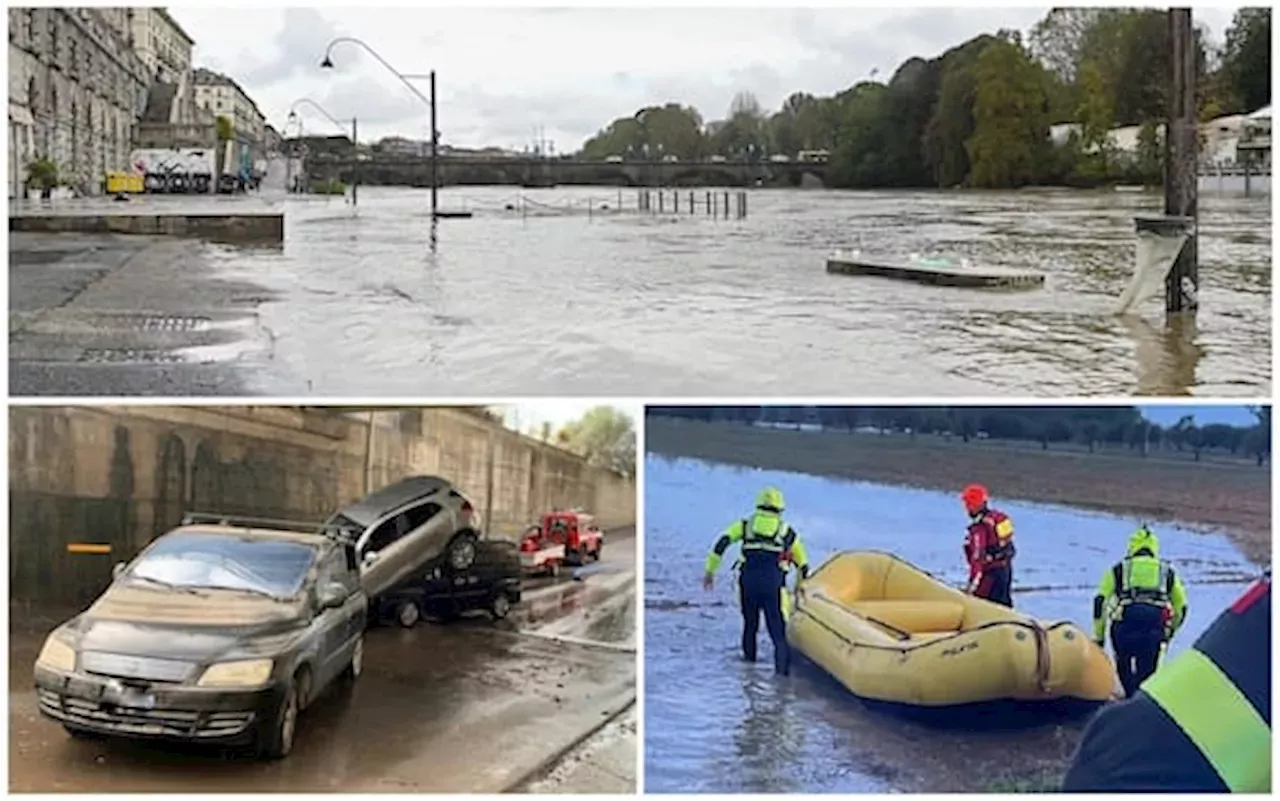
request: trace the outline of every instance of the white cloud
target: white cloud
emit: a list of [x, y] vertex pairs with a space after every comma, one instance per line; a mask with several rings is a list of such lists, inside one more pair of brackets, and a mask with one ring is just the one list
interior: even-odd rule
[[[753, 91], [767, 108], [775, 108], [794, 90], [828, 95], [867, 77], [874, 68], [886, 77], [909, 56], [932, 57], [978, 34], [1005, 28], [1028, 29], [1046, 10], [1032, 7], [872, 8], [522, 8], [492, 9], [432, 7], [364, 8], [337, 7], [271, 8], [239, 6], [212, 8], [178, 7], [170, 11], [197, 40], [196, 62], [230, 73], [245, 87], [276, 127], [281, 128], [294, 101], [307, 96], [338, 118], [359, 117], [362, 139], [396, 134], [425, 139], [428, 128], [426, 108], [386, 70], [352, 44], [334, 49], [334, 71], [318, 67], [330, 39], [341, 35], [362, 38], [397, 70], [407, 73], [439, 72], [439, 125], [446, 143], [522, 147], [540, 125], [559, 150], [571, 150], [613, 119], [649, 104], [674, 101], [695, 105], [708, 120], [724, 115], [736, 91]], [[1197, 18], [1220, 40], [1233, 12], [1231, 8], [1196, 9]], [[333, 126], [313, 111], [299, 108], [308, 130], [329, 132]]]

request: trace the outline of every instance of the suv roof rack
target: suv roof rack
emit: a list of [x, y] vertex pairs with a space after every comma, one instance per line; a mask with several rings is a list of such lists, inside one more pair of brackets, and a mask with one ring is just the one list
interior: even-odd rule
[[339, 525], [312, 521], [298, 521], [270, 518], [234, 515], [211, 512], [186, 512], [182, 518], [181, 525], [211, 524], [245, 528], [254, 528], [281, 531], [302, 532], [320, 534], [346, 544], [354, 544], [358, 535]]

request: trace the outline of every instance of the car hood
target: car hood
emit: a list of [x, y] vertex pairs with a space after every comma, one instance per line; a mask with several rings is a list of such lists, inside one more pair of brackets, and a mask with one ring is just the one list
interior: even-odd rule
[[434, 476], [413, 476], [401, 480], [373, 492], [339, 510], [335, 516], [341, 516], [349, 519], [362, 527], [368, 527], [387, 514], [417, 499], [425, 497], [449, 488], [450, 484], [445, 479]]
[[79, 649], [202, 661], [235, 650], [251, 655], [255, 651], [270, 652], [278, 645], [273, 635], [287, 637], [304, 625], [304, 601], [279, 601], [232, 592], [212, 591], [195, 594], [117, 584], [108, 589], [88, 610], [66, 627], [77, 635]]

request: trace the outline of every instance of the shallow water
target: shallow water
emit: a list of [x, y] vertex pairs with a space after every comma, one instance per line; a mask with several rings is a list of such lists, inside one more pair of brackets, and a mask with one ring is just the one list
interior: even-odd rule
[[[941, 493], [647, 456], [645, 463], [645, 787], [660, 792], [883, 792], [901, 790], [941, 792], [980, 789], [971, 783], [985, 771], [1023, 770], [1071, 752], [1075, 728], [1050, 725], [1014, 734], [1001, 732], [957, 733], [936, 730], [872, 711], [811, 667], [781, 681], [773, 676], [767, 635], [762, 632], [761, 661], [749, 666], [739, 660], [740, 618], [727, 569], [722, 569], [715, 591], [704, 593], [698, 584], [705, 554], [723, 528], [749, 511], [754, 494], [767, 482], [781, 487], [788, 503], [788, 519], [802, 535], [814, 565], [841, 549], [879, 549], [893, 552], [954, 585], [967, 577], [962, 555], [964, 518], [957, 499]], [[1072, 620], [1091, 631], [1091, 601], [1101, 574], [1120, 557], [1137, 520], [1054, 507], [996, 502], [1016, 520], [1019, 554], [1015, 567], [1015, 606], [1038, 617]], [[1163, 556], [1171, 560], [1189, 589], [1190, 616], [1170, 648], [1173, 654], [1188, 646], [1257, 573], [1225, 538], [1159, 524]]]
[[[441, 209], [470, 208], [476, 217], [430, 222], [425, 190], [364, 188], [354, 209], [342, 199], [298, 198], [287, 203], [285, 247], [279, 252], [210, 246], [211, 259], [228, 275], [268, 285], [281, 295], [262, 309], [262, 323], [273, 333], [272, 359], [256, 378], [257, 391], [346, 395], [485, 394], [787, 394], [938, 395], [1010, 393], [1037, 396], [1143, 394], [1261, 395], [1270, 391], [1271, 216], [1269, 199], [1206, 195], [1201, 201], [1202, 309], [1195, 329], [1165, 330], [1159, 300], [1143, 308], [1144, 317], [1118, 318], [1110, 314], [1135, 262], [1134, 214], [1158, 212], [1162, 200], [1155, 194], [1065, 191], [985, 192], [859, 192], [760, 190], [751, 192], [747, 220], [718, 220], [702, 215], [584, 214], [588, 202], [635, 208], [636, 190], [582, 188], [533, 191], [492, 187], [446, 189], [441, 196]], [[995, 293], [827, 275], [824, 260], [837, 248], [895, 257], [933, 253], [1047, 273], [1046, 288], [1031, 292]], [[533, 213], [513, 211], [522, 196]]]

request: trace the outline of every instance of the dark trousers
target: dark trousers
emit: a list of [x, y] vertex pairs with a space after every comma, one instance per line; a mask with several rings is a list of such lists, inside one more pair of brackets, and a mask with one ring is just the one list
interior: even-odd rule
[[744, 658], [751, 662], [756, 661], [760, 614], [764, 615], [766, 626], [774, 647], [775, 672], [781, 675], [789, 675], [790, 651], [785, 635], [785, 626], [782, 613], [781, 594], [783, 583], [780, 570], [775, 567], [766, 571], [744, 571], [740, 577], [740, 600], [743, 617], [742, 649]]
[[1007, 607], [1013, 608], [1011, 592], [1012, 580], [1012, 569], [1011, 564], [1007, 563], [1002, 565], [990, 566], [983, 573], [975, 592], [976, 596]]
[[1128, 606], [1121, 618], [1111, 625], [1111, 638], [1116, 660], [1118, 675], [1127, 697], [1132, 697], [1140, 685], [1156, 671], [1161, 650], [1164, 640], [1164, 614], [1161, 608], [1152, 604], [1136, 603]]

